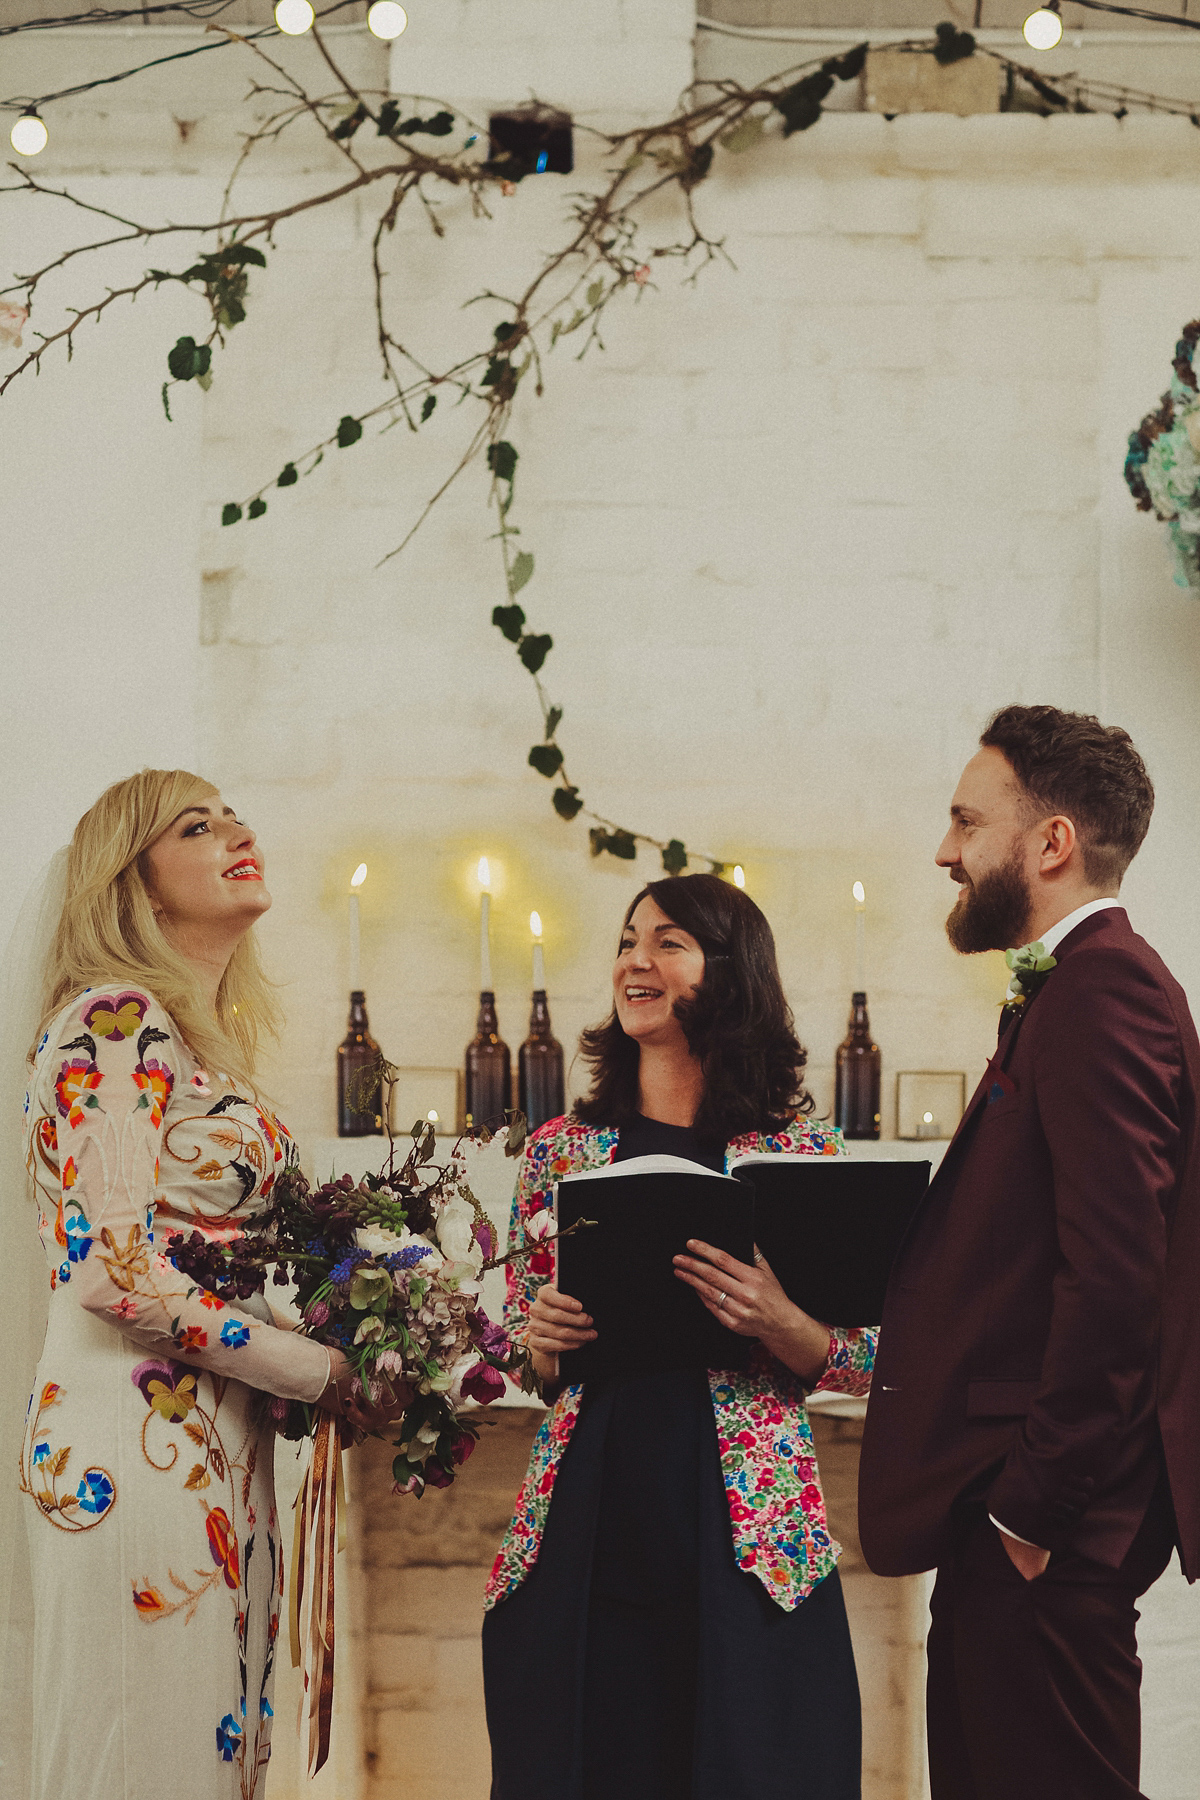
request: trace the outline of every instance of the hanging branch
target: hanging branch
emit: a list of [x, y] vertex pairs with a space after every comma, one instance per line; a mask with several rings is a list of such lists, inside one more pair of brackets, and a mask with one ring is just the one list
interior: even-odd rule
[[[610, 134], [592, 131], [609, 164], [599, 187], [569, 197], [565, 242], [546, 257], [520, 293], [508, 297], [485, 287], [469, 301], [503, 308], [504, 316], [476, 351], [444, 369], [429, 366], [394, 326], [387, 300], [384, 249], [404, 205], [418, 202], [435, 237], [447, 234], [434, 197], [438, 190], [466, 191], [473, 215], [483, 217], [535, 169], [508, 153], [481, 154], [479, 125], [442, 101], [424, 99], [408, 114], [396, 96], [352, 85], [317, 27], [311, 38], [337, 87], [316, 97], [264, 48], [275, 27], [240, 34], [219, 22], [232, 0], [175, 0], [136, 9], [204, 21], [214, 40], [198, 48], [240, 48], [271, 76], [251, 84], [248, 100], [269, 97], [274, 109], [243, 141], [227, 182], [218, 219], [189, 224], [148, 224], [116, 214], [11, 164], [18, 178], [0, 192], [55, 198], [122, 229], [71, 247], [0, 293], [19, 298], [2, 311], [22, 322], [33, 310], [46, 279], [78, 260], [123, 246], [193, 244], [193, 259], [179, 270], [157, 267], [68, 311], [66, 323], [42, 335], [0, 383], [0, 395], [59, 346], [71, 359], [84, 321], [99, 322], [113, 305], [173, 282], [187, 287], [208, 310], [204, 335], [180, 337], [169, 352], [162, 399], [169, 420], [171, 389], [192, 382], [206, 389], [215, 378], [214, 354], [246, 315], [252, 270], [265, 267], [281, 228], [306, 213], [380, 190], [384, 200], [369, 238], [373, 326], [387, 396], [364, 410], [344, 412], [328, 436], [289, 458], [276, 476], [221, 511], [225, 527], [266, 514], [269, 494], [294, 486], [322, 464], [328, 451], [353, 447], [371, 422], [419, 433], [446, 392], [479, 409], [464, 449], [386, 562], [401, 553], [454, 482], [482, 457], [489, 475], [488, 502], [496, 510], [504, 595], [491, 617], [534, 683], [543, 731], [527, 763], [552, 784], [552, 804], [561, 820], [588, 817], [591, 852], [631, 861], [642, 843], [658, 851], [668, 874], [700, 861], [719, 873], [723, 862], [615, 822], [590, 808], [569, 772], [558, 736], [563, 714], [542, 683], [553, 636], [529, 629], [520, 596], [534, 575], [535, 561], [511, 515], [519, 453], [508, 435], [513, 403], [524, 380], [543, 394], [547, 356], [575, 337], [577, 360], [603, 345], [604, 314], [623, 295], [641, 299], [657, 264], [673, 262], [690, 283], [714, 260], [728, 260], [722, 241], [706, 232], [695, 203], [719, 153], [741, 155], [775, 134], [786, 138], [815, 126], [836, 84], [858, 79], [870, 46], [799, 65], [752, 89], [728, 79], [696, 84], [678, 113], [659, 123]], [[343, 165], [340, 178], [306, 198], [278, 208], [237, 211], [232, 195], [255, 151], [304, 123], [318, 131]], [[1194, 115], [1187, 103], [1038, 71], [997, 56], [1006, 73], [1005, 107], [1124, 113], [1135, 106]], [[933, 36], [897, 47], [952, 63], [978, 53], [972, 34], [943, 23]], [[679, 202], [683, 229], [677, 239], [642, 247], [642, 222], [651, 202], [670, 192]], [[134, 10], [97, 10], [0, 28], [0, 33], [123, 19]], [[72, 94], [130, 77], [168, 57], [82, 86]], [[336, 0], [318, 15], [324, 20], [351, 2]]]

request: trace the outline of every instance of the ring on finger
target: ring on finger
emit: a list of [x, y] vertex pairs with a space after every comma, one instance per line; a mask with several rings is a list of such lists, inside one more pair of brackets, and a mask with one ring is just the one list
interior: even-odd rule
[[718, 1306], [718, 1310], [723, 1309], [728, 1298], [727, 1293], [723, 1291], [719, 1296], [717, 1304]]

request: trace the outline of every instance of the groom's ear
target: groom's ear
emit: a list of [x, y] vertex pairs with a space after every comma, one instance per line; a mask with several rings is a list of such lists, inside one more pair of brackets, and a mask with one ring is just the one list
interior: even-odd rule
[[1055, 815], [1040, 822], [1037, 828], [1039, 843], [1039, 868], [1042, 873], [1049, 874], [1062, 868], [1069, 862], [1079, 844], [1076, 829], [1071, 819], [1064, 815]]

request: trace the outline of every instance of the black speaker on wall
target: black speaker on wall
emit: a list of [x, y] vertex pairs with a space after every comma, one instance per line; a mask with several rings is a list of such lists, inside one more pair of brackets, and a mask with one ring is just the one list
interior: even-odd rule
[[541, 173], [571, 173], [573, 169], [573, 137], [571, 116], [543, 106], [530, 106], [490, 115], [489, 121], [489, 168], [514, 180]]

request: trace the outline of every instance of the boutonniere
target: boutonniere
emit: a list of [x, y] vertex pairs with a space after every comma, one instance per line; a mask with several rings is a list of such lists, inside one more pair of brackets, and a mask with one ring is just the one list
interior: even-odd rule
[[1002, 1005], [1002, 1016], [1008, 1023], [1018, 1017], [1057, 965], [1055, 957], [1046, 953], [1043, 944], [1039, 941], [1005, 953], [1006, 962], [1010, 972], [1009, 991]]

